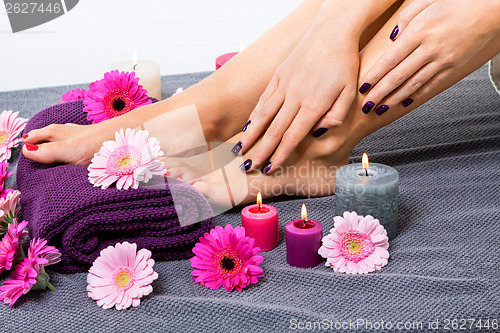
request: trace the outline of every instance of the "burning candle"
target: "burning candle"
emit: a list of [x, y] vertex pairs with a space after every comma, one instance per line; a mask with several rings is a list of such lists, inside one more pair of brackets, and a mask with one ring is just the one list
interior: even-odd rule
[[138, 60], [137, 53], [134, 49], [133, 53], [132, 60], [124, 61], [115, 64], [111, 66], [111, 70], [116, 70], [128, 72], [135, 72], [136, 77], [139, 77], [139, 84], [142, 85], [145, 90], [147, 90], [147, 95], [156, 99], [161, 100], [161, 77], [160, 68], [159, 64], [150, 61], [142, 60]]
[[336, 194], [335, 215], [342, 216], [345, 211], [354, 211], [359, 215], [371, 215], [380, 221], [387, 231], [389, 239], [395, 238], [397, 234], [398, 214], [398, 194], [399, 174], [394, 168], [381, 164], [373, 163], [369, 163], [368, 156], [364, 153], [362, 159], [362, 163], [356, 163], [347, 165], [342, 167], [337, 171], [336, 178]]
[[301, 219], [296, 220], [289, 222], [286, 226], [286, 243], [287, 261], [291, 266], [303, 268], [308, 268], [317, 266], [321, 261], [318, 251], [321, 245], [322, 233], [322, 225], [320, 222], [307, 218], [307, 210], [305, 204], [302, 204]]
[[247, 206], [243, 209], [241, 214], [242, 218], [242, 225], [245, 229], [245, 235], [255, 239], [255, 246], [258, 246], [262, 252], [266, 252], [272, 250], [278, 245], [279, 237], [278, 210], [274, 207], [269, 205], [262, 204], [262, 197], [260, 191], [257, 196], [257, 204]]

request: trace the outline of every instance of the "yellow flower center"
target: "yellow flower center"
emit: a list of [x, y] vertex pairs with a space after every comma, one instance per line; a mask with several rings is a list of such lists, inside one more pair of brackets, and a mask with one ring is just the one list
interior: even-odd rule
[[126, 286], [130, 279], [131, 278], [128, 272], [122, 272], [118, 274], [115, 281], [116, 281], [116, 283], [119, 287], [123, 287]]
[[0, 132], [0, 145], [5, 143], [5, 142], [7, 139], [7, 133], [5, 132]]
[[352, 254], [358, 253], [362, 246], [357, 240], [351, 240], [348, 245], [349, 251]]
[[119, 289], [120, 290], [127, 290], [132, 286], [134, 285], [135, 281], [134, 276], [134, 272], [128, 267], [119, 267], [114, 273], [112, 277], [115, 287]]
[[118, 162], [118, 167], [123, 167], [128, 165], [131, 161], [130, 157], [126, 157], [122, 159]]

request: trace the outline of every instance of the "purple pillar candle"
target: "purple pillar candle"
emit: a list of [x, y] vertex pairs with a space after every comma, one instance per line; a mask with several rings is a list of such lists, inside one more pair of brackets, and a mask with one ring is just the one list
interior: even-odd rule
[[289, 265], [302, 268], [310, 268], [319, 265], [321, 259], [318, 253], [318, 251], [321, 245], [322, 233], [322, 224], [319, 222], [311, 219], [307, 219], [307, 213], [305, 205], [302, 205], [302, 218], [300, 219], [289, 222], [286, 226], [286, 241], [287, 261]]

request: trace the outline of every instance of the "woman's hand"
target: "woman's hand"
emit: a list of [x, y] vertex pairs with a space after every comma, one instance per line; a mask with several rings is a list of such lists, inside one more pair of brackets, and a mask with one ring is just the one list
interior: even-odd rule
[[392, 44], [365, 76], [362, 81], [360, 92], [369, 92], [363, 102], [363, 112], [367, 113], [374, 109], [379, 116], [392, 107], [400, 103], [407, 108], [414, 100], [418, 100], [427, 92], [432, 90], [458, 68], [464, 65], [494, 37], [500, 32], [500, 0], [483, 0], [479, 1], [463, 0], [416, 0], [399, 14], [398, 24], [392, 34], [387, 37], [395, 40]]
[[348, 37], [348, 31], [338, 32], [329, 31], [327, 35], [319, 32], [313, 26], [284, 62], [280, 65], [249, 118], [250, 126], [246, 126], [240, 143], [235, 146], [232, 152], [247, 151], [261, 135], [265, 133], [256, 150], [242, 166], [242, 170], [249, 171], [263, 165], [262, 172], [265, 174], [273, 171], [284, 162], [303, 139], [312, 131], [313, 136], [318, 138], [331, 128], [341, 124], [356, 94], [359, 64], [358, 45], [359, 39]]

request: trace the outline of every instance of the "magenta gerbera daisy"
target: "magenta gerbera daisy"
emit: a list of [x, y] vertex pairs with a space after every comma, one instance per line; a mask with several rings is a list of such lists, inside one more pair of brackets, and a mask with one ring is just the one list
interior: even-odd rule
[[206, 287], [213, 289], [217, 289], [223, 285], [229, 291], [235, 289], [240, 291], [245, 288], [251, 283], [258, 283], [258, 278], [263, 276], [263, 270], [258, 265], [263, 261], [263, 257], [258, 255], [260, 248], [255, 246], [255, 240], [245, 235], [245, 229], [242, 227], [233, 227], [229, 224], [224, 227], [217, 226], [208, 233], [203, 236], [193, 249], [195, 256], [190, 259], [191, 264], [194, 269], [192, 274], [194, 281]]
[[34, 287], [37, 282], [38, 273], [34, 266], [34, 263], [29, 258], [25, 258], [20, 264], [16, 265], [15, 269], [12, 273], [10, 279], [6, 280], [0, 288], [0, 300], [12, 307], [15, 302], [23, 295], [27, 293]]
[[365, 216], [358, 216], [356, 212], [345, 212], [343, 217], [337, 216], [334, 219], [334, 227], [327, 236], [323, 237], [321, 246], [318, 252], [322, 257], [327, 258], [326, 266], [333, 268], [333, 271], [352, 274], [365, 274], [380, 269], [388, 263], [389, 254], [388, 250], [389, 244], [386, 230], [378, 220], [369, 215]]
[[38, 238], [31, 240], [29, 249], [28, 250], [28, 258], [32, 260], [38, 267], [42, 268], [46, 266], [52, 265], [60, 262], [61, 253], [55, 247], [47, 245], [47, 240], [42, 239]]
[[11, 156], [11, 149], [16, 147], [21, 141], [20, 134], [26, 126], [26, 119], [18, 117], [19, 112], [15, 112], [8, 110], [10, 111], [3, 111], [0, 115], [0, 161], [7, 161]]
[[147, 96], [147, 91], [143, 89], [142, 85], [138, 85], [139, 79], [135, 77], [135, 72], [121, 72], [115, 70], [104, 74], [104, 79], [96, 81], [90, 84], [84, 100], [84, 111], [87, 112], [87, 120], [96, 123], [122, 115], [138, 107], [153, 103]]
[[21, 260], [24, 256], [21, 245], [22, 239], [28, 234], [24, 230], [28, 223], [26, 220], [21, 223], [19, 225], [15, 219], [12, 223], [8, 225], [8, 229], [6, 233], [0, 242], [0, 273], [6, 270], [10, 270], [12, 267], [15, 260]]
[[153, 289], [151, 283], [158, 278], [158, 274], [153, 270], [154, 260], [150, 258], [152, 254], [149, 250], [143, 249], [137, 251], [137, 244], [123, 243], [117, 243], [114, 247], [110, 246], [102, 250], [99, 257], [95, 260], [87, 276], [88, 287], [87, 285], [88, 296], [94, 300], [96, 300], [98, 305], [106, 309], [114, 307], [118, 310], [129, 308], [130, 306], [137, 307], [140, 303], [140, 298], [151, 293]]
[[82, 99], [85, 98], [87, 91], [88, 90], [82, 89], [74, 89], [63, 94], [61, 97], [63, 101], [64, 102], [65, 102]]
[[101, 187], [105, 189], [115, 182], [118, 189], [138, 188], [140, 182], [146, 183], [155, 175], [164, 175], [167, 171], [163, 162], [156, 159], [163, 155], [158, 140], [153, 137], [149, 138], [147, 130], [137, 131], [130, 129], [120, 129], [115, 135], [115, 141], [105, 141], [99, 152], [95, 154], [88, 168], [89, 172], [89, 181], [97, 187]]

